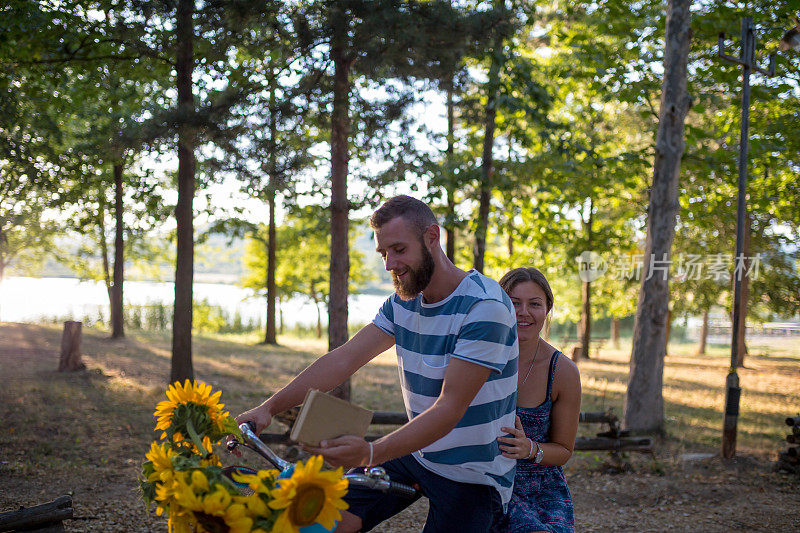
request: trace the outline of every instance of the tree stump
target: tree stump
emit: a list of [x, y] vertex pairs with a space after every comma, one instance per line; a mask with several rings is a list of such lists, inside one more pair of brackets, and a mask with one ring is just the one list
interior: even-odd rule
[[582, 345], [578, 344], [580, 345], [573, 346], [571, 352], [571, 358], [573, 362], [579, 362], [583, 357], [583, 349]]
[[86, 368], [81, 359], [80, 344], [81, 346], [81, 333], [82, 323], [74, 321], [65, 321], [62, 338], [60, 359], [58, 371], [73, 371], [82, 370]]

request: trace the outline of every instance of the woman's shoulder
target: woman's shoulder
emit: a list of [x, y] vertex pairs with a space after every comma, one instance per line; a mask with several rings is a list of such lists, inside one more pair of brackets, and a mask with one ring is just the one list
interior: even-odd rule
[[573, 361], [559, 350], [554, 347], [554, 357], [557, 357], [554, 379], [554, 387], [560, 389], [563, 387], [573, 388], [574, 387], [580, 388], [580, 375], [578, 367]]

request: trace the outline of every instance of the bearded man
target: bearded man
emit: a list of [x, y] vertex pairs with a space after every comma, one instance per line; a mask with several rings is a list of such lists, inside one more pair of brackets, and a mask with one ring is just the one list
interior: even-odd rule
[[[456, 267], [445, 255], [440, 245], [440, 231], [430, 207], [417, 199], [402, 195], [387, 200], [370, 218], [377, 249], [392, 276], [395, 292], [381, 307], [372, 323], [365, 326], [351, 340], [315, 361], [286, 386], [257, 407], [238, 416], [237, 423], [252, 421], [260, 432], [276, 414], [301, 403], [309, 389], [331, 390], [375, 357], [395, 344], [403, 396], [409, 422], [373, 443], [352, 435], [323, 441], [318, 448], [306, 448], [310, 453], [320, 454], [333, 466], [358, 467], [383, 466], [393, 481], [419, 486], [431, 502], [424, 532], [486, 532], [502, 514], [511, 496], [516, 461], [502, 456], [496, 439], [501, 427], [514, 427], [516, 400], [518, 351], [515, 314], [510, 300], [498, 283], [475, 271], [466, 272]], [[345, 499], [350, 505], [336, 531], [367, 531], [411, 504], [411, 499], [353, 486]]]

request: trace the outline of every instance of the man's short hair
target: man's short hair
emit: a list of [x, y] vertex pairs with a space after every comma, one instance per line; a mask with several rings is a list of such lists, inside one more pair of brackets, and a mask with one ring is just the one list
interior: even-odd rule
[[370, 226], [373, 230], [379, 229], [385, 224], [395, 218], [400, 217], [404, 218], [421, 237], [428, 227], [433, 224], [437, 224], [437, 221], [430, 207], [425, 203], [415, 198], [405, 195], [398, 195], [388, 200], [373, 213], [369, 220]]

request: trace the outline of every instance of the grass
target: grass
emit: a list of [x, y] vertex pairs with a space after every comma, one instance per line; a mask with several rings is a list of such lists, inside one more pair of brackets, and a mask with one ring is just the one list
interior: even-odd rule
[[[725, 382], [730, 363], [730, 347], [723, 344], [710, 344], [705, 355], [696, 355], [696, 344], [671, 342], [665, 363], [663, 394], [665, 406], [665, 428], [667, 440], [678, 444], [685, 449], [716, 452], [721, 444], [722, 413], [725, 399]], [[783, 446], [786, 433], [785, 418], [800, 412], [800, 343], [785, 339], [761, 339], [749, 342], [750, 355], [746, 358], [745, 367], [737, 370], [742, 390], [738, 427], [737, 448], [740, 452], [760, 456], [772, 455]], [[622, 416], [629, 369], [630, 346], [630, 342], [621, 344], [620, 349], [604, 348], [595, 359], [580, 363], [583, 392], [582, 410], [604, 410], [609, 407]]]
[[[136, 480], [145, 451], [156, 436], [152, 414], [157, 402], [163, 399], [170, 369], [171, 339], [166, 333], [129, 332], [125, 339], [111, 341], [103, 331], [84, 329], [82, 351], [86, 372], [57, 373], [60, 326], [0, 323], [0, 511], [41, 503], [63, 494], [73, 495], [78, 519], [69, 524], [74, 531], [165, 531], [163, 519], [145, 511], [136, 494]], [[635, 474], [604, 477], [610, 458], [606, 452], [580, 452], [566, 465], [576, 503], [576, 514], [587, 531], [593, 523], [601, 530], [622, 528], [629, 502], [658, 492], [657, 503], [671, 494], [696, 493], [693, 505], [660, 511], [654, 522], [690, 525], [717, 515], [715, 489], [722, 482], [726, 491], [758, 491], [762, 499], [727, 509], [743, 523], [766, 523], [796, 507], [796, 490], [790, 479], [769, 473], [769, 464], [786, 445], [784, 417], [800, 413], [800, 347], [788, 341], [752, 342], [746, 368], [739, 370], [742, 392], [736, 463], [704, 463], [691, 468], [676, 458], [683, 452], [718, 452], [720, 445], [725, 378], [729, 359], [728, 347], [712, 344], [707, 355], [695, 356], [693, 344], [671, 344], [664, 371], [666, 437], [657, 441], [654, 457], [629, 455]], [[280, 347], [260, 345], [260, 333], [195, 336], [193, 346], [195, 376], [223, 390], [223, 400], [233, 415], [253, 406], [283, 385], [328, 348], [326, 340], [304, 337], [279, 337]], [[580, 362], [584, 411], [612, 409], [621, 417], [627, 380], [630, 345], [617, 349], [605, 348], [591, 360]], [[373, 410], [403, 410], [394, 353], [391, 349], [358, 372], [352, 380], [354, 401]], [[581, 424], [580, 434], [592, 435], [602, 428]], [[763, 500], [775, 503], [769, 512], [754, 508]], [[720, 521], [722, 530], [739, 521]], [[642, 507], [644, 515], [653, 509]]]
[[[166, 333], [133, 332], [120, 342], [107, 339], [104, 332], [85, 329], [82, 349], [89, 371], [75, 374], [57, 373], [55, 355], [59, 345], [60, 329], [54, 326], [0, 324], [0, 343], [9, 377], [1, 395], [3, 400], [1, 410], [7, 430], [0, 434], [0, 446], [22, 441], [31, 447], [28, 454], [67, 461], [85, 461], [85, 445], [103, 435], [126, 437], [142, 450], [151, 438], [152, 409], [162, 397], [169, 373], [171, 340]], [[252, 406], [284, 384], [327, 349], [325, 339], [279, 337], [279, 347], [260, 345], [259, 333], [196, 336], [193, 343], [195, 376], [223, 390], [223, 399], [234, 414]], [[694, 355], [694, 344], [671, 344], [665, 365], [663, 390], [666, 418], [666, 440], [688, 450], [716, 451], [720, 444], [724, 388], [729, 359], [728, 347], [712, 344], [705, 356]], [[800, 411], [800, 348], [797, 343], [773, 341], [766, 343], [751, 342], [746, 368], [738, 370], [742, 389], [737, 445], [742, 452], [762, 456], [776, 452], [786, 432], [783, 419]], [[617, 349], [605, 348], [591, 360], [581, 362], [584, 412], [611, 408], [621, 417], [628, 375], [629, 344]], [[353, 401], [375, 410], [403, 410], [393, 349], [360, 370], [352, 379]], [[50, 350], [50, 358], [22, 358], [12, 362], [14, 348]], [[53, 432], [50, 442], [41, 442], [30, 429]], [[597, 427], [581, 427], [582, 434], [596, 433]]]

